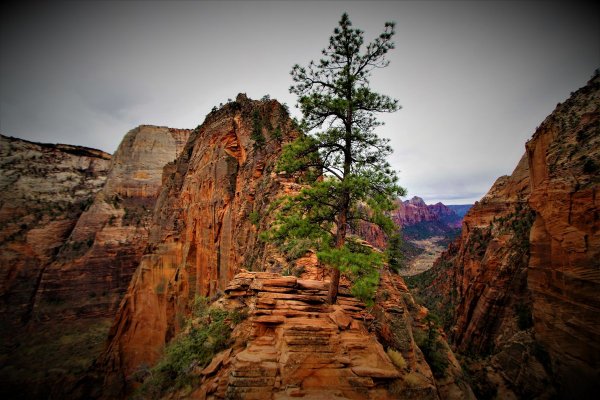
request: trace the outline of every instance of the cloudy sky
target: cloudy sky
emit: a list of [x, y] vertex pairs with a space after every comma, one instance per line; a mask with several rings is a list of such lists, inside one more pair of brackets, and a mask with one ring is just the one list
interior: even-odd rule
[[536, 127], [569, 93], [584, 85], [600, 63], [600, 26], [597, 13], [585, 3], [443, 1], [327, 2], [268, 1], [264, 2], [150, 1], [36, 3], [22, 1], [16, 6], [2, 5], [0, 20], [0, 133], [35, 141], [78, 144], [114, 152], [125, 132], [142, 123], [191, 129], [200, 124], [212, 107], [243, 92], [256, 99], [265, 94], [294, 106], [296, 98], [288, 92], [291, 66], [318, 58], [341, 14], [347, 10], [355, 26], [365, 30], [367, 40], [380, 33], [386, 20], [397, 22], [396, 49], [390, 54], [391, 66], [374, 72], [372, 88], [398, 99], [404, 109], [381, 118], [387, 123], [378, 133], [391, 139], [395, 152], [391, 160], [410, 196], [419, 195], [428, 202], [467, 203], [480, 199], [499, 175], [511, 173]]

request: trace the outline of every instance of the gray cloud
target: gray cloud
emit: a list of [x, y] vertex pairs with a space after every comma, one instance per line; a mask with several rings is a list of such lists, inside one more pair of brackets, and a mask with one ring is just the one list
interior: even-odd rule
[[372, 37], [381, 31], [384, 21], [397, 21], [396, 50], [390, 54], [391, 67], [376, 72], [372, 82], [374, 88], [399, 99], [404, 108], [396, 114], [382, 116], [386, 123], [379, 134], [391, 138], [395, 153], [391, 160], [411, 195], [419, 195], [432, 202], [440, 200], [449, 203], [471, 202], [480, 198], [499, 175], [510, 174], [524, 151], [524, 143], [554, 106], [583, 84], [600, 65], [599, 28], [595, 15], [582, 4], [537, 2], [272, 2], [137, 2], [19, 3], [15, 8], [4, 5], [0, 19], [0, 133], [46, 142], [68, 142], [114, 151], [125, 132], [141, 123], [191, 128], [199, 124], [211, 108], [243, 91], [255, 99], [267, 94], [293, 106], [295, 98], [288, 93], [290, 66], [317, 58], [342, 12], [348, 11], [354, 23]]

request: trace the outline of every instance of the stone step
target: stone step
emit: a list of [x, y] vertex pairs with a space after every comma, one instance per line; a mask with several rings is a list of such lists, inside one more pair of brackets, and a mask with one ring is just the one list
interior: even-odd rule
[[252, 344], [257, 345], [273, 345], [276, 341], [276, 337], [272, 336], [263, 335], [253, 340]]
[[266, 361], [268, 362], [256, 363], [237, 363], [233, 367], [229, 374], [231, 379], [234, 378], [252, 378], [267, 377], [276, 378], [278, 371], [278, 363], [274, 361]]
[[286, 293], [262, 292], [257, 293], [257, 299], [262, 299], [267, 298], [274, 299], [293, 300], [300, 301], [311, 304], [318, 303], [325, 303], [326, 300], [324, 296]]
[[243, 387], [229, 386], [224, 397], [228, 399], [260, 400], [271, 399], [272, 387]]
[[275, 381], [275, 377], [266, 376], [254, 377], [231, 376], [229, 380], [229, 385], [239, 387], [272, 387]]

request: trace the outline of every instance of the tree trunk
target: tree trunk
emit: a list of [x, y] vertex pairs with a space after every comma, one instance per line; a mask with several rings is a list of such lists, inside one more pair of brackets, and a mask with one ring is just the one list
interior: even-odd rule
[[340, 276], [340, 270], [337, 268], [333, 268], [331, 274], [330, 285], [328, 294], [328, 298], [327, 300], [329, 304], [335, 304], [337, 298]]
[[[351, 140], [353, 113], [352, 102], [352, 85], [347, 88], [347, 98], [350, 104], [346, 113], [344, 156], [344, 163], [342, 183], [344, 182], [351, 172], [352, 158], [352, 140]], [[345, 243], [348, 215], [350, 208], [350, 193], [348, 188], [344, 188], [337, 221], [337, 227], [335, 248], [339, 249], [343, 247]], [[329, 292], [328, 293], [328, 304], [334, 304], [336, 303], [339, 288], [340, 272], [339, 268], [333, 268], [331, 276]]]
[[[349, 199], [349, 194], [347, 197], [345, 196], [344, 202], [338, 215], [336, 238], [336, 242], [335, 247], [339, 249], [343, 247], [345, 243], [346, 232], [347, 226], [347, 219]], [[328, 299], [327, 300], [329, 304], [335, 304], [337, 298], [339, 287], [340, 276], [340, 272], [339, 268], [333, 268], [332, 270], [328, 295]]]

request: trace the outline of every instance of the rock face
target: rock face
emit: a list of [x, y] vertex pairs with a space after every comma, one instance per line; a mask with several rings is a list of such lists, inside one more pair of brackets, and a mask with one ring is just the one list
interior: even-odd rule
[[101, 151], [78, 146], [39, 144], [0, 135], [0, 315], [2, 328], [15, 328], [30, 320], [33, 307], [33, 301], [45, 269], [54, 259], [57, 253], [67, 240], [82, 212], [89, 206], [95, 195], [104, 186], [111, 159], [110, 155]]
[[507, 340], [517, 331], [515, 315], [515, 309], [530, 309], [530, 303], [526, 291], [526, 285], [529, 231], [534, 216], [527, 204], [529, 185], [527, 158], [523, 157], [512, 175], [499, 178], [487, 194], [465, 216], [461, 238], [461, 245], [453, 260], [455, 266], [454, 275], [450, 281], [455, 284], [457, 302], [454, 341], [460, 351], [474, 351], [478, 353], [488, 353], [494, 348], [499, 346], [502, 339]]
[[191, 131], [153, 126], [140, 126], [127, 133], [112, 159], [106, 183], [101, 191], [97, 194], [88, 210], [81, 215], [66, 244], [43, 275], [34, 305], [34, 313], [37, 320], [64, 318], [113, 317], [148, 242], [148, 230], [154, 208], [162, 183], [162, 170], [165, 165], [173, 161], [181, 152]]
[[451, 398], [473, 398], [468, 386], [456, 384], [456, 375], [450, 374], [444, 386], [438, 386], [429, 367], [414, 340], [409, 309], [403, 298], [413, 299], [399, 277], [385, 273], [382, 279], [381, 291], [386, 293], [373, 314], [343, 286], [337, 305], [326, 304], [328, 282], [304, 279], [272, 273], [241, 271], [225, 289], [225, 296], [216, 302], [217, 306], [229, 311], [248, 311], [249, 318], [235, 328], [233, 332], [234, 345], [215, 356], [210, 364], [197, 372], [197, 377], [192, 384], [193, 392], [186, 394], [186, 398], [239, 399], [283, 399], [294, 397], [313, 399], [393, 399], [402, 398], [425, 399]]
[[[223, 301], [225, 308], [241, 307], [252, 310], [247, 324], [251, 330], [246, 347], [233, 350], [225, 361], [223, 366], [215, 371], [205, 370], [207, 378], [198, 390], [200, 397], [212, 394], [217, 398], [242, 398], [275, 399], [292, 397], [329, 398], [393, 399], [411, 387], [400, 378], [418, 367], [413, 363], [406, 371], [396, 368], [375, 336], [368, 333], [364, 320], [372, 321], [374, 317], [366, 312], [365, 305], [351, 297], [342, 296], [334, 307], [326, 304], [327, 286], [325, 282], [298, 279], [294, 277], [268, 273], [246, 273], [237, 275], [225, 290], [227, 295]], [[438, 398], [431, 373], [421, 358], [419, 366], [422, 370], [414, 390], [422, 394], [421, 398]], [[410, 336], [406, 340], [414, 346]]]
[[72, 391], [76, 381], [100, 353], [112, 319], [148, 242], [148, 228], [161, 184], [163, 165], [173, 161], [182, 150], [190, 131], [142, 125], [128, 133], [113, 157], [96, 150], [64, 145], [42, 145], [2, 137], [2, 193], [1, 216], [5, 241], [1, 244], [2, 276], [2, 316], [3, 340], [0, 358], [0, 379], [4, 383], [0, 394], [9, 398], [17, 395], [29, 398], [66, 397], [77, 397]]
[[487, 359], [488, 367], [499, 373], [508, 386], [497, 386], [499, 396], [507, 395], [503, 390], [513, 391], [518, 396], [534, 397], [558, 395], [564, 398], [585, 398], [598, 389], [600, 353], [600, 332], [597, 322], [600, 317], [599, 278], [600, 242], [597, 193], [600, 161], [600, 103], [599, 99], [600, 79], [597, 74], [586, 86], [575, 93], [543, 122], [526, 146], [526, 152], [512, 175], [499, 178], [484, 198], [473, 206], [464, 218], [461, 236], [426, 275], [420, 291], [433, 302], [429, 305], [444, 313], [454, 343], [460, 352], [491, 356]]
[[268, 257], [264, 243], [258, 240], [257, 230], [267, 224], [269, 204], [288, 189], [289, 185], [272, 172], [283, 142], [297, 136], [286, 111], [277, 101], [253, 101], [240, 94], [235, 101], [208, 115], [203, 125], [192, 133], [180, 157], [164, 169], [162, 190], [159, 196], [150, 232], [148, 249], [134, 275], [126, 295], [122, 302], [110, 335], [110, 344], [101, 362], [108, 374], [105, 393], [109, 397], [123, 390], [129, 377], [143, 364], [151, 365], [157, 360], [162, 348], [179, 330], [181, 318], [189, 313], [189, 303], [196, 296], [211, 296], [224, 289], [241, 267], [263, 269]]
[[529, 163], [531, 188], [530, 205], [537, 213], [531, 232], [531, 253], [528, 272], [528, 283], [533, 302], [533, 314], [536, 337], [547, 349], [562, 392], [573, 398], [582, 398], [597, 393], [600, 380], [600, 271], [600, 198], [599, 194], [600, 168], [600, 75], [596, 75], [590, 82], [557, 108], [541, 125], [526, 146]]

